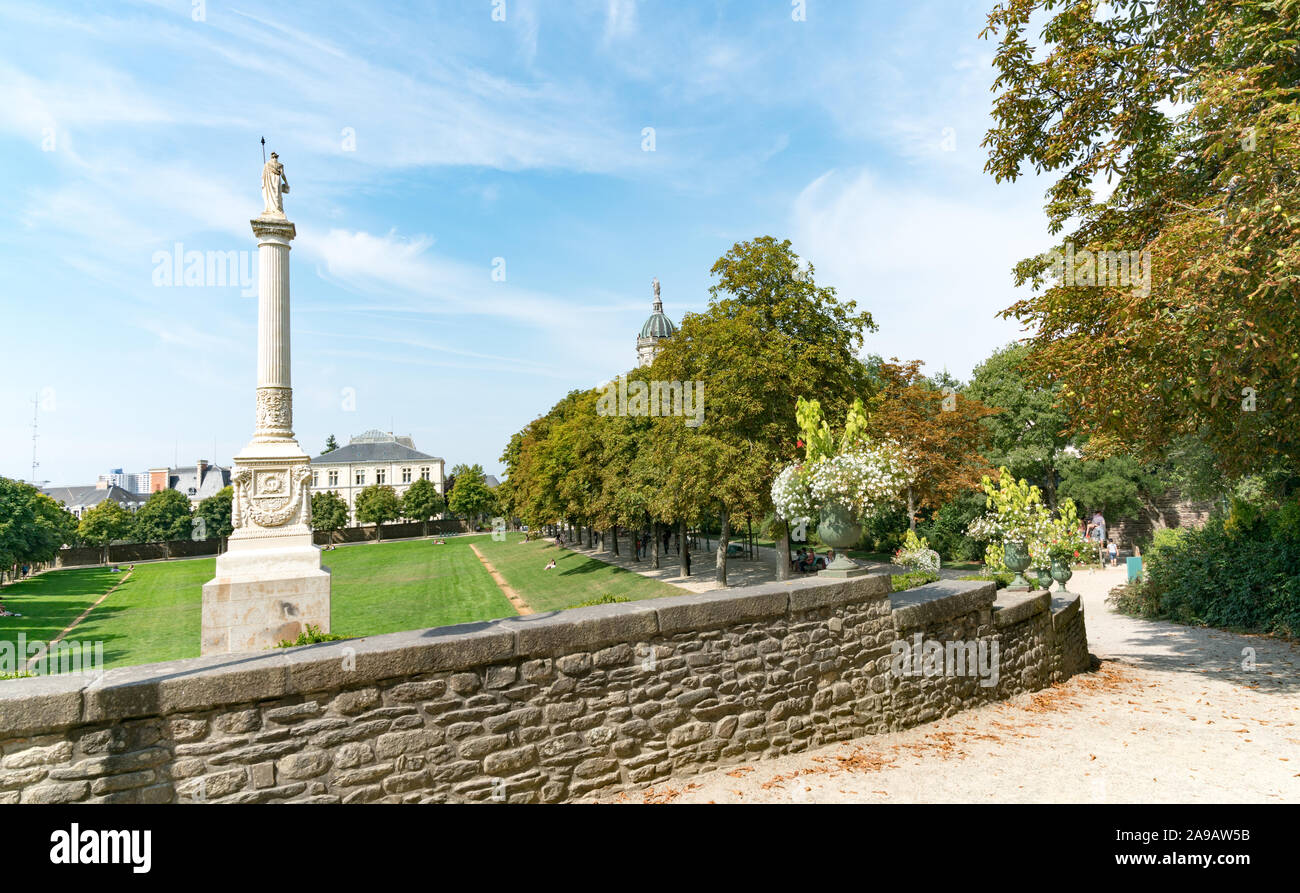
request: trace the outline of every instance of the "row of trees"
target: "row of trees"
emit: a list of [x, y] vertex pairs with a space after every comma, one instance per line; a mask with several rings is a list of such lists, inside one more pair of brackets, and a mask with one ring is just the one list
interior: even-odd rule
[[[568, 524], [589, 542], [593, 530], [610, 530], [617, 551], [617, 528], [653, 529], [651, 560], [657, 567], [661, 531], [676, 528], [685, 544], [688, 530], [699, 525], [717, 526], [717, 579], [726, 584], [728, 544], [733, 528], [767, 518], [772, 508], [770, 489], [775, 471], [801, 453], [795, 411], [798, 397], [818, 400], [829, 418], [842, 418], [856, 397], [870, 406], [870, 434], [898, 441], [913, 459], [915, 476], [908, 498], [913, 514], [974, 486], [988, 467], [979, 452], [985, 433], [980, 421], [992, 411], [963, 393], [949, 392], [919, 373], [919, 363], [858, 359], [865, 333], [876, 330], [872, 317], [815, 280], [815, 269], [795, 255], [790, 242], [766, 236], [736, 244], [713, 265], [709, 307], [702, 313], [686, 315], [677, 334], [665, 343], [651, 366], [635, 370], [614, 388], [574, 391], [511, 438], [502, 459], [509, 473], [499, 492], [506, 510], [530, 525]], [[668, 403], [664, 395], [693, 396], [695, 416]], [[773, 526], [780, 551], [788, 555], [788, 530], [783, 519]], [[689, 574], [689, 550], [683, 549], [683, 572]]]

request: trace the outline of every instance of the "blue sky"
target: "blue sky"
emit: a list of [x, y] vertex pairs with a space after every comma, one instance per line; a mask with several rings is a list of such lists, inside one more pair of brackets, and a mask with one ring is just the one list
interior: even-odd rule
[[[30, 477], [32, 397], [41, 399], [38, 478], [57, 484], [91, 483], [100, 472], [209, 460], [225, 464], [252, 434], [257, 300], [232, 285], [156, 285], [159, 252], [257, 251], [248, 220], [260, 212], [261, 137], [281, 156], [291, 188], [284, 208], [299, 230], [292, 254], [294, 428], [308, 452], [373, 427], [412, 435], [422, 451], [495, 470], [507, 438], [573, 388], [594, 386], [635, 364], [634, 338], [649, 310], [655, 275], [671, 317], [706, 306], [710, 264], [736, 241], [764, 234], [788, 237], [824, 283], [873, 312], [880, 327], [865, 349], [966, 375], [994, 347], [1018, 337], [1017, 325], [994, 317], [1014, 299], [1011, 264], [1047, 247], [1040, 181], [996, 185], [983, 169], [993, 45], [977, 38], [991, 2], [806, 0], [806, 21], [795, 21], [790, 0], [505, 0], [505, 22], [493, 20], [494, 0], [388, 4], [181, 2], [0, 4], [0, 266], [5, 272], [0, 348], [0, 475]], [[505, 281], [493, 281], [494, 258], [504, 259]]]

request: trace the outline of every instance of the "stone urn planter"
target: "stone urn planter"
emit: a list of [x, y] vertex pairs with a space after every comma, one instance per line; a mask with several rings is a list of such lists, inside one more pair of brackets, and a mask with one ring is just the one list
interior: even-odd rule
[[1024, 577], [1023, 572], [1029, 567], [1032, 560], [1026, 542], [1006, 542], [1004, 546], [1004, 563], [1008, 569], [1014, 572], [1015, 576], [1007, 589], [1011, 591], [1027, 591], [1031, 589], [1031, 583]]
[[1050, 568], [1044, 567], [1035, 568], [1037, 577], [1038, 589], [1050, 590], [1053, 579]]
[[1065, 584], [1072, 576], [1072, 568], [1067, 560], [1060, 559], [1056, 559], [1052, 561], [1051, 570], [1051, 576], [1059, 585], [1058, 592], [1068, 593]]
[[847, 551], [858, 542], [862, 534], [862, 528], [854, 514], [846, 507], [838, 503], [828, 503], [822, 507], [819, 518], [818, 537], [827, 545], [836, 550], [836, 558], [817, 576], [840, 577], [848, 577], [861, 575], [867, 573], [867, 569], [861, 567], [848, 557]]

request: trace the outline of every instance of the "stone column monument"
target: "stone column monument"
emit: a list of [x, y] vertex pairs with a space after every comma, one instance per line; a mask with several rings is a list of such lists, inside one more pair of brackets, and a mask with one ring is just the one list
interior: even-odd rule
[[295, 638], [309, 623], [329, 632], [331, 579], [328, 569], [320, 567], [320, 549], [313, 544], [310, 523], [310, 457], [299, 447], [292, 429], [292, 393], [290, 371], [290, 323], [289, 250], [297, 229], [283, 212], [282, 195], [290, 190], [277, 155], [273, 152], [262, 173], [264, 212], [250, 222], [259, 246], [258, 371], [254, 438], [233, 458], [233, 530], [226, 552], [217, 558], [215, 578], [203, 586], [201, 648], [202, 655], [262, 650], [281, 640]]

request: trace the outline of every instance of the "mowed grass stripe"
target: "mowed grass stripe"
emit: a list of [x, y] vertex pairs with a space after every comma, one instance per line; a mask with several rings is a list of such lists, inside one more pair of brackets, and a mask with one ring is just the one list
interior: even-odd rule
[[[559, 610], [607, 595], [635, 600], [684, 594], [682, 589], [558, 546], [548, 539], [524, 542], [521, 534], [511, 533], [505, 541], [479, 540], [476, 544], [493, 566], [536, 612]], [[557, 561], [556, 569], [544, 569], [552, 557]]]
[[199, 641], [201, 626], [201, 586], [215, 576], [215, 558], [138, 564], [127, 581], [74, 629], [68, 638], [83, 643], [103, 642], [105, 667], [131, 665], [199, 656]]
[[357, 545], [324, 553], [322, 560], [332, 571], [332, 632], [349, 636], [361, 636], [515, 616], [516, 612], [471, 549], [470, 544], [491, 540], [486, 537], [448, 537], [445, 545], [436, 545], [433, 540]]
[[[19, 633], [24, 634], [27, 642], [49, 642], [108, 591], [123, 580], [125, 572], [114, 573], [105, 568], [85, 568], [62, 571], [49, 571], [0, 590], [0, 602], [7, 610], [20, 613], [23, 617], [0, 617], [0, 640], [17, 643]], [[24, 661], [28, 655], [15, 655], [19, 661]]]

